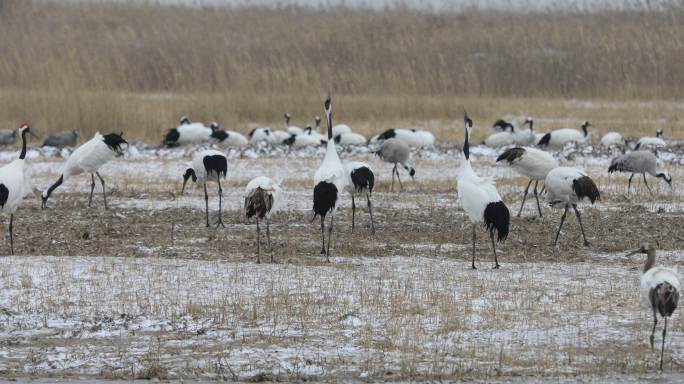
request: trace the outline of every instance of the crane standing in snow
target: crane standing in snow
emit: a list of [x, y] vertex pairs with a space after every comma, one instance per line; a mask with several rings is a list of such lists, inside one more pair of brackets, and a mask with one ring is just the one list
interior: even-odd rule
[[[321, 218], [321, 225], [322, 245], [321, 254], [326, 254], [326, 260], [329, 262], [333, 225], [334, 214], [338, 204], [341, 191], [346, 187], [346, 179], [343, 166], [336, 151], [335, 143], [332, 133], [332, 106], [331, 97], [328, 96], [324, 104], [327, 122], [328, 134], [328, 138], [326, 152], [323, 162], [314, 175], [313, 207], [314, 215], [312, 222], [318, 214]], [[325, 218], [328, 213], [330, 214], [330, 225], [328, 231], [328, 246], [326, 251], [325, 244]]]
[[98, 170], [106, 163], [115, 157], [123, 155], [123, 146], [129, 144], [122, 138], [123, 132], [119, 134], [112, 133], [105, 135], [101, 135], [98, 131], [93, 138], [80, 146], [70, 155], [62, 169], [62, 173], [56, 182], [42, 193], [42, 209], [47, 208], [47, 201], [56, 188], [60, 186], [64, 180], [72, 176], [86, 172], [91, 174], [91, 189], [88, 204], [89, 208], [91, 206], [95, 185], [95, 174], [100, 179], [103, 191], [104, 207], [108, 210], [106, 195], [105, 182]]
[[647, 306], [652, 310], [654, 321], [653, 328], [649, 339], [651, 348], [654, 349], [654, 335], [658, 321], [657, 317], [658, 313], [664, 321], [664, 325], [662, 333], [662, 342], [660, 360], [660, 369], [662, 372], [663, 366], [663, 358], [668, 318], [671, 317], [678, 305], [680, 285], [676, 270], [659, 266], [655, 266], [656, 258], [656, 250], [654, 245], [643, 244], [641, 248], [627, 255], [628, 257], [637, 253], [646, 254], [647, 258], [644, 267], [640, 283], [640, 290], [642, 299]]
[[183, 175], [183, 184], [181, 194], [183, 194], [187, 182], [191, 177], [193, 182], [199, 182], [203, 185], [205, 198], [206, 220], [206, 226], [210, 227], [209, 219], [208, 196], [206, 183], [209, 181], [214, 181], [218, 183], [219, 204], [218, 219], [215, 223], [216, 227], [221, 226], [225, 227], [222, 221], [221, 212], [222, 214], [222, 189], [220, 181], [221, 178], [225, 179], [227, 174], [227, 158], [223, 153], [215, 150], [203, 150], [194, 155], [192, 162], [193, 167], [187, 169]]
[[645, 184], [651, 196], [653, 195], [652, 191], [648, 185], [645, 175], [647, 173], [654, 177], [661, 178], [672, 188], [672, 176], [667, 172], [658, 173], [656, 170], [657, 160], [655, 156], [652, 152], [645, 150], [637, 150], [617, 157], [612, 160], [608, 170], [609, 173], [618, 172], [630, 172], [631, 174], [628, 183], [628, 195], [629, 193], [633, 176], [637, 173], [641, 173]]
[[497, 241], [504, 241], [508, 236], [510, 220], [510, 213], [497, 191], [494, 182], [489, 179], [480, 178], [473, 170], [470, 162], [469, 139], [472, 134], [473, 121], [464, 112], [465, 138], [463, 149], [464, 159], [458, 172], [457, 181], [457, 187], [460, 203], [472, 223], [472, 238], [473, 242], [472, 259], [472, 268], [476, 270], [475, 258], [476, 228], [478, 224], [483, 223], [489, 232], [495, 261], [494, 270], [500, 267], [497, 257], [494, 232], [497, 231]]
[[371, 223], [371, 234], [375, 234], [372, 211], [372, 207], [370, 199], [375, 181], [375, 176], [369, 165], [363, 162], [348, 162], [344, 164], [345, 174], [347, 177], [347, 183], [345, 189], [350, 193], [352, 200], [352, 232], [354, 231], [355, 223], [355, 212], [356, 208], [355, 201], [355, 196], [366, 196]]
[[245, 190], [246, 193], [244, 206], [246, 215], [248, 219], [254, 217], [256, 218], [257, 230], [257, 263], [261, 263], [260, 256], [260, 231], [259, 220], [265, 218], [266, 222], [266, 231], [271, 263], [274, 263], [273, 253], [270, 236], [270, 216], [281, 206], [281, 187], [273, 180], [265, 176], [261, 176], [253, 179], [249, 182]]
[[30, 181], [25, 171], [25, 160], [27, 149], [27, 140], [26, 135], [31, 133], [30, 128], [27, 124], [22, 124], [19, 130], [22, 141], [22, 149], [20, 153], [19, 158], [0, 168], [0, 213], [5, 214], [9, 214], [9, 221], [10, 253], [14, 255], [13, 240], [13, 216], [21, 203], [23, 198], [30, 189]]

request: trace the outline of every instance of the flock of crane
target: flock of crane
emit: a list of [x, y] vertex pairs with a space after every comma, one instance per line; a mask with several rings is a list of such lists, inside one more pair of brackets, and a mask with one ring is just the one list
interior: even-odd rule
[[[224, 131], [214, 122], [209, 128], [183, 117], [179, 126], [168, 131], [164, 139], [166, 146], [205, 142], [209, 140], [226, 141], [242, 145], [250, 141], [264, 141], [296, 146], [306, 142], [326, 145], [325, 158], [315, 173], [313, 183], [313, 219], [320, 216], [321, 252], [329, 263], [335, 213], [345, 191], [352, 196], [352, 232], [355, 224], [356, 198], [366, 198], [372, 233], [376, 230], [373, 221], [371, 197], [375, 182], [375, 174], [367, 163], [357, 161], [341, 162], [335, 144], [348, 143], [365, 143], [366, 139], [344, 125], [333, 126], [332, 100], [329, 95], [324, 104], [328, 135], [318, 134], [319, 118], [315, 119], [316, 129], [289, 126], [289, 114], [285, 115], [286, 131], [263, 128], [252, 129], [248, 139], [236, 132]], [[517, 216], [521, 215], [532, 182], [538, 213], [542, 217], [538, 186], [542, 180], [550, 206], [564, 208], [554, 242], [555, 247], [569, 209], [573, 210], [580, 226], [585, 246], [589, 244], [577, 205], [586, 197], [592, 204], [601, 197], [598, 187], [587, 173], [577, 168], [561, 166], [554, 156], [538, 147], [558, 147], [572, 141], [580, 142], [587, 137], [588, 122], [582, 123], [582, 132], [566, 128], [535, 137], [532, 118], [524, 122], [530, 128], [523, 134], [515, 131], [512, 124], [499, 120], [493, 126], [501, 131], [484, 140], [486, 145], [497, 146], [506, 139], [509, 146], [523, 141], [539, 146], [514, 146], [503, 151], [496, 161], [506, 163], [519, 174], [529, 178]], [[472, 224], [472, 268], [476, 270], [475, 259], [477, 226], [484, 226], [490, 238], [495, 269], [500, 268], [495, 244], [509, 237], [510, 213], [498, 192], [493, 179], [478, 176], [472, 166], [470, 152], [473, 120], [464, 112], [465, 139], [462, 148], [463, 158], [457, 175], [457, 190], [460, 204]], [[122, 133], [98, 134], [74, 150], [63, 166], [59, 178], [41, 194], [43, 209], [47, 208], [48, 198], [69, 177], [83, 173], [91, 173], [91, 187], [88, 205], [92, 203], [97, 177], [102, 185], [104, 204], [107, 209], [105, 182], [99, 171], [100, 167], [116, 156], [121, 156], [128, 145]], [[654, 313], [654, 327], [650, 338], [652, 347], [658, 313], [665, 320], [663, 331], [663, 348], [668, 319], [677, 307], [680, 284], [675, 270], [655, 266], [655, 248], [651, 245], [645, 245], [636, 251], [648, 255], [641, 281], [642, 295]], [[257, 235], [257, 263], [261, 262], [261, 221], [266, 221], [266, 237], [272, 263], [273, 259], [270, 235], [270, 218], [282, 205], [282, 188], [277, 182], [265, 175], [250, 180], [245, 189], [244, 206], [246, 217], [256, 219]], [[18, 132], [23, 143], [19, 158], [0, 168], [0, 209], [9, 216], [10, 251], [13, 255], [13, 220], [15, 212], [30, 189], [25, 163], [27, 148], [27, 135], [32, 134], [28, 125], [23, 123]], [[434, 136], [424, 131], [391, 129], [371, 139], [379, 143], [376, 153], [384, 161], [394, 164], [392, 172], [392, 190], [395, 176], [400, 184], [399, 165], [413, 178], [416, 170], [409, 165], [410, 145], [434, 145]], [[183, 173], [183, 192], [189, 180], [203, 186], [206, 212], [206, 226], [210, 227], [207, 181], [218, 184], [219, 208], [216, 226], [224, 226], [222, 219], [222, 181], [228, 175], [228, 159], [222, 151], [210, 149], [198, 151], [192, 159], [192, 166]], [[656, 158], [652, 152], [639, 149], [645, 142], [637, 142], [636, 148], [613, 159], [607, 172], [630, 172], [628, 191], [634, 174], [641, 174], [647, 188], [646, 173], [662, 179], [671, 186], [672, 179], [669, 173], [656, 171]], [[328, 235], [326, 248], [326, 219], [329, 215]], [[59, 143], [69, 138], [51, 138]], [[612, 140], [618, 140], [616, 134], [611, 134]]]

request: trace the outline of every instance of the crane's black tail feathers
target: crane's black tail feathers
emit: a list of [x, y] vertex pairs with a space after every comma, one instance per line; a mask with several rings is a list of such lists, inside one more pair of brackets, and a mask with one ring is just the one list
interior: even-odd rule
[[259, 187], [257, 187], [248, 194], [245, 199], [245, 205], [244, 205], [247, 218], [251, 218], [255, 216], [259, 219], [263, 219], [273, 206], [273, 196], [265, 190]]
[[586, 197], [593, 203], [600, 198], [600, 194], [598, 188], [591, 178], [587, 176], [583, 176], [573, 181], [573, 190], [577, 196], [579, 200], [581, 200]]
[[334, 184], [323, 181], [317, 184], [314, 188], [313, 204], [314, 218], [317, 215], [324, 217], [334, 208], [338, 197], [338, 192], [337, 188]]
[[355, 192], [361, 192], [364, 188], [371, 192], [372, 192], [374, 185], [374, 175], [372, 171], [367, 167], [361, 167], [356, 169], [351, 172], [351, 179], [354, 185]]
[[509, 233], [510, 219], [510, 213], [505, 204], [501, 201], [497, 201], [488, 204], [485, 209], [484, 214], [484, 223], [487, 230], [492, 234], [496, 229], [498, 241], [505, 241]]
[[504, 160], [505, 160], [510, 164], [511, 164], [517, 159], [521, 157], [525, 153], [525, 149], [520, 147], [515, 147], [507, 150], [502, 153], [496, 160], [498, 162]]

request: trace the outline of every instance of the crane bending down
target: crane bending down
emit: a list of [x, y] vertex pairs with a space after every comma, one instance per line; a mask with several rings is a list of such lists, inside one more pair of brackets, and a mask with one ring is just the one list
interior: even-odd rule
[[662, 342], [660, 360], [660, 370], [663, 370], [663, 358], [668, 317], [671, 317], [677, 307], [679, 298], [680, 284], [676, 270], [659, 266], [655, 266], [656, 256], [656, 250], [654, 245], [644, 244], [637, 250], [627, 255], [630, 256], [639, 253], [647, 255], [640, 283], [640, 290], [642, 299], [647, 306], [652, 310], [654, 321], [653, 328], [649, 339], [651, 348], [654, 349], [654, 335], [658, 321], [657, 317], [658, 313], [664, 321], [664, 325], [662, 333]]
[[497, 257], [494, 234], [496, 230], [498, 241], [504, 241], [507, 237], [509, 232], [510, 214], [508, 209], [500, 197], [492, 180], [480, 178], [473, 170], [471, 166], [469, 148], [469, 138], [472, 134], [473, 121], [464, 112], [465, 134], [465, 140], [463, 148], [464, 159], [458, 172], [457, 183], [457, 188], [461, 206], [467, 214], [472, 224], [472, 238], [473, 242], [472, 257], [472, 268], [476, 269], [475, 262], [475, 253], [476, 231], [477, 224], [483, 223], [489, 232], [495, 262], [494, 269], [500, 268]]
[[207, 181], [214, 181], [218, 183], [219, 203], [218, 219], [215, 224], [217, 228], [219, 226], [225, 227], [222, 221], [221, 212], [222, 214], [222, 189], [220, 179], [225, 179], [227, 174], [227, 158], [222, 152], [215, 150], [204, 150], [195, 154], [192, 161], [193, 167], [187, 169], [183, 175], [183, 184], [181, 192], [183, 194], [187, 182], [191, 177], [193, 182], [199, 182], [203, 185], [205, 198], [206, 220], [206, 226], [210, 228], [209, 217], [208, 200], [207, 185]]
[[91, 189], [88, 204], [89, 208], [91, 206], [95, 185], [95, 174], [100, 179], [103, 191], [104, 207], [108, 209], [106, 197], [105, 181], [100, 174], [99, 170], [103, 165], [117, 156], [122, 156], [124, 151], [123, 146], [128, 146], [128, 142], [122, 138], [123, 132], [119, 134], [112, 133], [103, 135], [98, 132], [93, 138], [80, 146], [70, 155], [62, 169], [62, 173], [56, 182], [42, 193], [42, 209], [47, 208], [47, 201], [56, 188], [60, 186], [68, 177], [87, 172], [91, 174]]

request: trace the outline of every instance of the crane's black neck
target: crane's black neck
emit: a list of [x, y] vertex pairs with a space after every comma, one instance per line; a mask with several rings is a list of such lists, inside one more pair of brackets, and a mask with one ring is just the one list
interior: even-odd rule
[[466, 122], [465, 135], [465, 139], [463, 148], [463, 152], [466, 160], [469, 160], [469, 139], [467, 123]]
[[327, 116], [328, 134], [328, 140], [332, 140], [333, 139], [332, 120], [332, 110], [331, 110], [326, 114]]
[[20, 154], [19, 159], [25, 160], [27, 149], [27, 143], [26, 136], [28, 132], [26, 129], [22, 131], [22, 150]]

